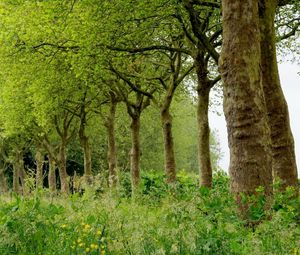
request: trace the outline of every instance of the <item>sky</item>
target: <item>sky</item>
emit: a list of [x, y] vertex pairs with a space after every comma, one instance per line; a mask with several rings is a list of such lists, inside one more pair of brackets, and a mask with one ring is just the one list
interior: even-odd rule
[[[287, 63], [279, 63], [279, 69], [281, 84], [284, 94], [288, 104], [289, 109], [290, 119], [291, 128], [293, 133], [295, 144], [295, 150], [298, 169], [298, 176], [300, 176], [300, 74], [297, 74], [300, 72], [300, 68], [297, 64]], [[222, 112], [222, 105], [216, 106], [217, 112], [222, 113], [220, 117], [213, 111], [209, 112], [210, 128], [217, 131], [218, 138], [223, 156], [220, 162], [220, 167], [226, 171], [228, 170], [229, 162], [229, 151], [227, 139], [227, 134], [225, 118]]]

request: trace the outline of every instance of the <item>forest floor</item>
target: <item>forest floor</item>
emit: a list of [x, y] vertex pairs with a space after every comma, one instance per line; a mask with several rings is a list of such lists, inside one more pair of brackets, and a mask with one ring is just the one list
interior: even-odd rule
[[130, 195], [124, 185], [115, 192], [103, 191], [96, 193], [94, 188], [86, 189], [83, 195], [77, 194], [61, 197], [53, 197], [46, 191], [36, 192], [30, 196], [21, 197], [15, 196], [0, 196], [0, 254], [4, 255], [9, 254], [54, 254], [58, 255], [75, 254], [130, 254], [134, 255], [143, 254], [253, 254], [300, 254], [300, 199], [291, 199], [291, 190], [275, 194], [272, 209], [265, 214], [264, 209], [264, 198], [247, 198], [250, 207], [247, 221], [242, 219], [236, 214], [237, 209], [234, 200], [228, 191], [228, 177], [223, 174], [217, 174], [214, 179], [214, 187], [210, 190], [192, 185], [188, 179], [183, 180], [177, 187], [167, 188], [157, 181], [144, 181], [140, 192], [133, 199]]

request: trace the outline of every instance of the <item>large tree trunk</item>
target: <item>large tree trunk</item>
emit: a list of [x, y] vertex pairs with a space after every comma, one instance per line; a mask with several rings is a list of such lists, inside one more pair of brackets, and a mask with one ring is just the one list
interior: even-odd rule
[[3, 168], [1, 169], [0, 170], [0, 193], [4, 193], [8, 192], [8, 188], [7, 183], [4, 172], [4, 168]]
[[49, 170], [48, 177], [49, 189], [51, 193], [55, 193], [56, 191], [56, 176], [55, 172], [56, 166], [55, 160], [50, 156], [50, 153], [48, 156]]
[[[270, 131], [268, 126], [265, 101], [261, 81], [259, 24], [258, 9], [258, 0], [222, 0], [223, 27], [223, 44], [221, 56], [219, 62], [222, 78], [224, 85], [224, 111], [227, 124], [229, 145], [230, 149], [230, 165], [229, 170], [231, 177], [231, 191], [238, 194], [242, 192], [248, 194], [255, 194], [255, 191], [258, 186], [263, 186], [267, 195], [271, 193], [272, 176], [271, 165], [270, 140]], [[237, 197], [239, 202], [239, 194]]]
[[117, 165], [117, 154], [116, 150], [115, 131], [115, 118], [117, 102], [114, 99], [112, 95], [111, 97], [110, 108], [109, 115], [105, 123], [105, 126], [107, 130], [108, 140], [108, 148], [107, 157], [109, 169], [109, 186], [111, 187], [115, 187], [117, 183], [118, 178], [116, 169]]
[[200, 185], [208, 188], [212, 187], [212, 170], [210, 154], [210, 132], [208, 116], [209, 96], [210, 88], [205, 86], [199, 86], [197, 91], [198, 93], [198, 107], [197, 111], [198, 131], [198, 153], [199, 167]]
[[140, 182], [140, 157], [141, 153], [140, 144], [140, 116], [139, 114], [135, 114], [135, 116], [131, 116], [131, 125], [132, 147], [130, 153], [131, 172], [132, 178], [132, 187], [133, 191], [137, 188]]
[[36, 188], [38, 189], [42, 189], [43, 187], [43, 170], [44, 158], [39, 144], [38, 146], [37, 144], [36, 149], [35, 159], [36, 163]]
[[61, 192], [65, 194], [68, 194], [69, 192], [69, 187], [67, 171], [66, 166], [66, 142], [64, 141], [62, 141], [59, 150], [59, 171], [61, 186]]
[[272, 169], [274, 178], [280, 178], [283, 182], [283, 187], [293, 186], [298, 190], [297, 170], [294, 147], [294, 141], [290, 126], [288, 108], [281, 87], [279, 76], [276, 56], [275, 33], [274, 23], [277, 1], [271, 0], [260, 0], [260, 11], [261, 51], [261, 57], [262, 79], [268, 114], [269, 125], [271, 129], [272, 153]]
[[163, 132], [164, 144], [165, 169], [165, 171], [167, 179], [167, 183], [174, 183], [176, 180], [176, 166], [175, 159], [174, 146], [174, 142], [172, 132], [172, 117], [170, 111], [170, 103], [168, 103], [163, 106], [161, 110], [161, 119]]

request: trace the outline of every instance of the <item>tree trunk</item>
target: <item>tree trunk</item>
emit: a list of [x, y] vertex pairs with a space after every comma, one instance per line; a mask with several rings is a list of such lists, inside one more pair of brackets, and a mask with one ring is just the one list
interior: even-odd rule
[[36, 188], [38, 189], [42, 189], [43, 187], [43, 162], [44, 158], [39, 144], [38, 146], [37, 144], [36, 149], [35, 159], [36, 163]]
[[267, 195], [271, 194], [272, 175], [271, 166], [270, 143], [270, 131], [268, 126], [265, 101], [261, 81], [260, 58], [260, 44], [258, 6], [258, 0], [245, 1], [237, 0], [222, 0], [223, 29], [223, 44], [221, 56], [219, 62], [222, 78], [224, 85], [224, 111], [227, 124], [230, 153], [230, 165], [229, 170], [231, 177], [231, 191], [237, 194], [238, 203], [240, 198], [239, 193], [254, 194], [257, 186], [263, 186]]
[[140, 156], [141, 152], [140, 145], [140, 116], [141, 115], [137, 114], [135, 116], [131, 116], [131, 126], [132, 143], [132, 147], [130, 153], [131, 172], [132, 178], [132, 187], [133, 191], [137, 188], [140, 182]]
[[2, 169], [0, 169], [0, 191], [1, 193], [5, 193], [8, 192], [8, 188], [7, 183], [4, 172], [4, 168]]
[[83, 150], [84, 160], [84, 172], [85, 178], [88, 183], [92, 180], [92, 173], [91, 154], [91, 150], [88, 137], [84, 135], [80, 137], [80, 143]]
[[[24, 182], [25, 175], [23, 167], [23, 157], [22, 152], [18, 151], [17, 151], [14, 158], [13, 165], [13, 191], [18, 194], [22, 194], [22, 190], [23, 190], [25, 185]], [[21, 181], [21, 186], [20, 184]]]
[[199, 86], [197, 90], [198, 94], [198, 107], [197, 111], [198, 131], [198, 155], [199, 167], [200, 185], [208, 188], [212, 187], [212, 170], [210, 154], [210, 132], [208, 116], [209, 98], [209, 94], [210, 90], [209, 86], [204, 85], [198, 77]]
[[61, 186], [61, 192], [65, 194], [67, 194], [69, 193], [69, 189], [68, 178], [66, 166], [66, 142], [64, 141], [62, 141], [59, 150], [59, 171]]
[[80, 123], [79, 133], [80, 143], [83, 151], [84, 157], [84, 173], [87, 183], [90, 183], [92, 180], [92, 171], [91, 154], [91, 150], [89, 142], [89, 139], [85, 132], [86, 122], [86, 114], [84, 106], [83, 106], [81, 110], [81, 114]]
[[271, 0], [260, 0], [260, 13], [261, 55], [262, 79], [268, 114], [269, 125], [271, 130], [272, 152], [272, 165], [273, 177], [281, 179], [283, 183], [283, 188], [289, 186], [293, 186], [298, 190], [297, 170], [294, 147], [294, 141], [290, 126], [288, 109], [283, 92], [282, 92], [278, 70], [276, 54], [275, 35], [274, 21], [277, 4], [277, 1]]
[[107, 155], [109, 170], [109, 186], [111, 187], [115, 187], [118, 179], [116, 170], [117, 164], [117, 154], [116, 150], [115, 133], [115, 118], [117, 102], [112, 99], [114, 98], [112, 98], [110, 106], [110, 110], [109, 115], [106, 121], [105, 126], [107, 130], [108, 140], [108, 150]]
[[51, 193], [55, 193], [56, 191], [56, 176], [55, 172], [56, 166], [55, 160], [49, 155], [48, 156], [49, 170], [48, 177], [49, 189]]
[[20, 171], [19, 170], [19, 166], [17, 162], [13, 162], [13, 192], [17, 193], [18, 195], [20, 192], [19, 176]]
[[172, 117], [170, 112], [170, 108], [171, 98], [166, 100], [170, 100], [170, 102], [163, 105], [162, 109], [161, 110], [161, 119], [163, 132], [164, 144], [165, 169], [165, 171], [167, 179], [167, 183], [174, 183], [176, 180], [176, 166], [175, 159], [174, 146], [174, 142], [172, 132]]
[[20, 165], [19, 180], [21, 184], [20, 189], [20, 193], [25, 194], [25, 186], [26, 182], [25, 184], [26, 175], [24, 167], [24, 163], [23, 156], [21, 158]]

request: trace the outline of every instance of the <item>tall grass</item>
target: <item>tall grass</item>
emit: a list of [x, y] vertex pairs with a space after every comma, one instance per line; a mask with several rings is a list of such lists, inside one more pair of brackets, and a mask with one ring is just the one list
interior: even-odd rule
[[46, 192], [42, 192], [30, 197], [1, 197], [0, 206], [0, 254], [39, 254], [43, 255], [50, 254], [62, 255], [71, 254], [184, 254], [256, 254], [300, 254], [300, 216], [299, 199], [291, 199], [289, 191], [282, 193], [276, 193], [272, 210], [266, 215], [257, 216], [255, 209], [250, 217], [253, 222], [261, 223], [251, 225], [238, 217], [234, 200], [228, 192], [228, 177], [220, 172], [215, 175], [213, 189], [198, 188], [193, 179], [182, 173], [179, 177], [179, 184], [175, 187], [164, 186], [162, 175], [152, 174], [144, 175], [139, 194], [132, 198], [130, 194], [130, 186], [126, 185], [126, 177], [120, 182], [124, 184], [114, 192], [106, 191], [97, 194], [92, 188], [88, 188], [83, 195], [75, 194], [66, 198], [60, 197], [52, 197]]

